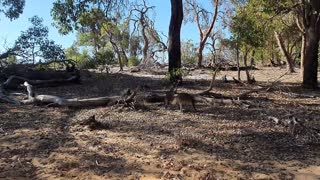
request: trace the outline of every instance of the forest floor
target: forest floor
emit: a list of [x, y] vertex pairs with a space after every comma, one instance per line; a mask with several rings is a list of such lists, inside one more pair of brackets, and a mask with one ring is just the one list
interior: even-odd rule
[[[257, 83], [253, 85], [246, 85], [234, 83], [215, 82], [212, 92], [228, 96], [240, 94], [261, 85], [268, 85], [277, 80], [281, 81], [268, 90], [250, 94], [246, 99], [256, 105], [246, 108], [235, 105], [217, 104], [210, 106], [203, 104], [196, 104], [198, 112], [189, 111], [181, 112], [175, 106], [165, 109], [163, 103], [150, 103], [141, 108], [134, 109], [117, 106], [86, 108], [77, 109], [73, 108], [30, 105], [17, 106], [0, 104], [0, 178], [17, 179], [202, 179], [320, 179], [320, 145], [313, 140], [308, 140], [309, 128], [320, 129], [320, 92], [301, 89], [298, 83], [300, 79], [298, 73], [281, 76], [285, 73], [285, 69], [273, 68], [262, 68], [253, 72]], [[83, 74], [82, 84], [59, 87], [43, 88], [36, 89], [37, 94], [49, 94], [72, 98], [82, 98], [117, 95], [125, 88], [134, 88], [140, 85], [151, 88], [148, 90], [168, 90], [164, 76], [164, 72], [144, 72], [132, 73], [126, 71], [121, 73], [87, 73]], [[206, 89], [210, 83], [212, 70], [196, 70], [189, 73], [179, 91], [196, 93]], [[268, 115], [280, 118], [289, 114], [306, 122], [305, 129], [294, 135], [290, 133], [290, 128], [280, 125], [268, 120]], [[93, 130], [79, 123], [93, 115], [99, 121], [106, 125], [104, 129]], [[222, 71], [218, 76], [226, 75], [236, 77], [236, 72]], [[307, 94], [318, 97], [306, 98], [300, 94]]]

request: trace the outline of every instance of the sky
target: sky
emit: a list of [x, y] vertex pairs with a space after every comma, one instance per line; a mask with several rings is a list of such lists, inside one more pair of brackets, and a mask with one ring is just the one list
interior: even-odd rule
[[[23, 14], [17, 19], [11, 21], [0, 13], [0, 52], [3, 52], [5, 48], [11, 47], [16, 39], [20, 35], [21, 31], [25, 31], [32, 24], [27, 20], [36, 14], [44, 20], [43, 24], [49, 28], [49, 39], [54, 40], [58, 44], [62, 45], [64, 49], [65, 48], [70, 47], [76, 38], [75, 33], [72, 33], [68, 35], [60, 35], [55, 27], [52, 26], [53, 21], [50, 12], [53, 5], [54, 0], [26, 0], [26, 3]], [[169, 26], [170, 18], [170, 0], [149, 0], [149, 4], [156, 7], [154, 16], [155, 20], [155, 26], [157, 30], [167, 35]], [[182, 40], [186, 40], [190, 39], [194, 41], [194, 42], [198, 42], [199, 37], [197, 28], [196, 28], [195, 24], [187, 24], [182, 26], [181, 35]], [[209, 0], [199, 0], [205, 2], [209, 4]]]

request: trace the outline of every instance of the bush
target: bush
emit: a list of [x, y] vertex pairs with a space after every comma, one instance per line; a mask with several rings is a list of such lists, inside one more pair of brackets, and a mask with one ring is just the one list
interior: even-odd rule
[[129, 61], [128, 64], [128, 66], [135, 66], [139, 65], [140, 62], [138, 58], [134, 56], [131, 56], [128, 61]]
[[107, 50], [101, 50], [97, 53], [96, 58], [96, 60], [97, 64], [101, 65], [105, 65], [108, 64], [108, 65], [112, 64], [116, 62], [115, 55], [113, 51], [109, 49], [105, 49]]
[[[187, 76], [188, 72], [185, 71], [181, 68], [176, 68], [178, 69], [174, 69], [172, 73], [172, 75], [176, 77], [181, 76], [182, 77]], [[168, 79], [169, 80], [173, 78], [172, 76], [171, 78], [171, 73], [167, 72], [165, 76], [167, 80]]]
[[97, 66], [97, 64], [95, 60], [91, 58], [90, 59], [86, 59], [78, 63], [79, 69], [95, 69]]

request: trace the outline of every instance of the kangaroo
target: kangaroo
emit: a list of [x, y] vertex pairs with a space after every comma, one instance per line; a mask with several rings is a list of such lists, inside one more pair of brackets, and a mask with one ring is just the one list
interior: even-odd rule
[[183, 106], [188, 105], [193, 107], [194, 111], [198, 111], [197, 110], [195, 106], [195, 99], [193, 95], [186, 93], [179, 93], [167, 92], [165, 98], [165, 108], [167, 109], [169, 104], [175, 105], [179, 105], [180, 112], [181, 111], [183, 111]]

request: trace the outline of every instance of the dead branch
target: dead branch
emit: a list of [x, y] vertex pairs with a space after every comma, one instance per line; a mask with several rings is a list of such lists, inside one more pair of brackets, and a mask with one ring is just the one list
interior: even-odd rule
[[220, 68], [220, 66], [216, 67], [216, 68], [213, 74], [212, 75], [212, 80], [211, 80], [209, 88], [203, 91], [196, 94], [197, 95], [201, 95], [208, 94], [212, 89], [215, 81], [216, 75], [218, 72]]
[[274, 124], [281, 125], [287, 127], [290, 134], [294, 136], [298, 139], [308, 143], [320, 143], [320, 130], [316, 128], [312, 127], [309, 127], [305, 125], [306, 121], [301, 120], [293, 116], [292, 117], [290, 113], [291, 118], [285, 118], [289, 115], [280, 116], [282, 117], [279, 118], [271, 116], [266, 117], [274, 122], [276, 123]]
[[235, 83], [238, 83], [244, 86], [247, 86], [247, 84], [243, 82], [242, 81], [237, 79], [234, 77], [232, 77]]
[[[250, 94], [253, 93], [257, 93], [261, 91], [268, 91], [276, 86], [281, 82], [280, 79], [284, 76], [288, 74], [288, 72], [285, 73], [280, 76], [269, 85], [267, 86], [259, 86], [259, 88], [257, 89], [255, 89], [248, 91], [236, 96], [233, 97], [235, 98], [242, 98], [246, 97]], [[236, 80], [235, 77], [234, 80]]]
[[262, 91], [268, 89], [264, 87], [265, 88], [254, 89], [240, 94], [241, 95], [234, 96], [237, 98], [244, 98], [248, 96], [249, 94], [254, 93], [259, 93], [257, 92]]

